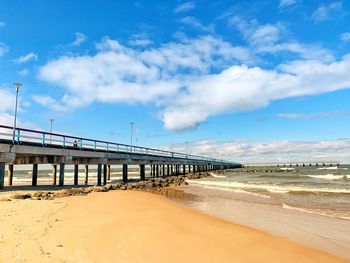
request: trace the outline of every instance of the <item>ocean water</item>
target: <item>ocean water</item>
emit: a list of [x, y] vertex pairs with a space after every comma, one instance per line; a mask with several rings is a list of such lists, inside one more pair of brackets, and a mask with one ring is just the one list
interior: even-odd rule
[[211, 178], [205, 178], [198, 180], [189, 180], [188, 183], [194, 186], [200, 186], [204, 189], [210, 189], [215, 190], [218, 195], [225, 193], [225, 196], [229, 195], [233, 199], [247, 202], [268, 204], [282, 207], [283, 209], [295, 210], [306, 213], [311, 213], [330, 217], [334, 217], [346, 220], [350, 220], [350, 165], [343, 165], [338, 167], [296, 167], [292, 169], [282, 169], [267, 167], [247, 168], [232, 170], [223, 174], [217, 174], [213, 173]]

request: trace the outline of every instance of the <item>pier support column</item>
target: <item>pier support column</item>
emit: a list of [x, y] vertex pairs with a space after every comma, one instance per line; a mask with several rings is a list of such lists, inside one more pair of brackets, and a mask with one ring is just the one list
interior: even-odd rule
[[60, 163], [60, 167], [59, 178], [59, 185], [60, 187], [64, 186], [64, 179], [65, 169], [65, 165], [64, 163]]
[[87, 165], [85, 165], [84, 169], [85, 167], [85, 179], [84, 184], [87, 185], [88, 183], [88, 178], [89, 170], [89, 166]]
[[107, 166], [107, 180], [110, 181], [111, 179], [111, 166], [109, 163]]
[[153, 174], [152, 174], [154, 178], [156, 175], [156, 165], [153, 165]]
[[53, 174], [52, 185], [54, 185], [54, 187], [57, 183], [57, 165], [55, 164], [52, 165], [53, 170]]
[[32, 173], [32, 186], [37, 186], [37, 182], [38, 170], [38, 164], [33, 164]]
[[78, 175], [79, 167], [76, 163], [74, 166], [74, 185], [78, 185]]
[[123, 182], [126, 183], [127, 183], [128, 179], [128, 165], [127, 164], [123, 164]]
[[167, 176], [170, 176], [170, 165], [168, 163], [167, 168]]
[[103, 185], [106, 185], [107, 183], [107, 166], [105, 163], [103, 166]]
[[166, 177], [166, 173], [165, 170], [166, 172], [165, 166], [163, 163], [162, 168], [162, 177], [165, 178]]
[[183, 165], [183, 171], [182, 171], [185, 176], [186, 173], [186, 165]]
[[14, 165], [13, 164], [9, 164], [11, 165], [8, 165], [8, 186], [12, 186], [13, 182], [14, 169]]
[[140, 179], [143, 181], [145, 181], [145, 177], [146, 179], [145, 174], [145, 164], [141, 164], [140, 167]]
[[97, 185], [99, 186], [101, 185], [102, 169], [102, 164], [98, 164], [97, 169]]
[[5, 172], [5, 162], [0, 162], [0, 189], [3, 189], [4, 188]]
[[191, 165], [188, 165], [188, 173], [191, 173]]
[[156, 168], [156, 176], [158, 179], [159, 175], [159, 166], [157, 163]]

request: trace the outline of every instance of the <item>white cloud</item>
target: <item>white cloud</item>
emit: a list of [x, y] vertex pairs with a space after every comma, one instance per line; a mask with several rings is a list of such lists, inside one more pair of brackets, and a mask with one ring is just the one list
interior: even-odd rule
[[[214, 157], [215, 159], [218, 155], [221, 158], [244, 163], [283, 163], [308, 161], [312, 162], [339, 161], [342, 163], [350, 163], [350, 140], [346, 139], [340, 139], [338, 140], [310, 141], [291, 141], [287, 140], [275, 141], [260, 141], [238, 140], [221, 142], [215, 141], [210, 141], [206, 140], [180, 144], [171, 146], [171, 150], [182, 152], [186, 152], [186, 149], [190, 149], [190, 154], [195, 154]], [[170, 149], [170, 147], [164, 147], [164, 149]]]
[[350, 41], [350, 32], [346, 32], [342, 34], [341, 34], [340, 38], [343, 42], [347, 42]]
[[313, 119], [328, 118], [344, 116], [349, 115], [349, 113], [345, 112], [333, 111], [335, 112], [326, 112], [308, 113], [280, 113], [276, 115], [280, 118], [291, 119]]
[[317, 23], [322, 21], [330, 19], [333, 16], [341, 11], [343, 6], [342, 3], [343, 2], [338, 1], [336, 2], [334, 2], [328, 5], [321, 5], [315, 10], [311, 16], [311, 19], [315, 22]]
[[0, 28], [7, 26], [6, 25], [6, 23], [2, 21], [0, 21]]
[[0, 57], [7, 53], [9, 51], [9, 47], [5, 44], [2, 42], [0, 42]]
[[48, 96], [44, 96], [36, 95], [37, 96], [33, 96], [33, 100], [39, 104], [43, 106], [45, 106], [53, 109], [54, 110], [61, 112], [65, 112], [68, 111], [68, 108], [62, 105], [54, 99]]
[[236, 47], [220, 39], [208, 36], [195, 39], [186, 39], [182, 42], [164, 44], [157, 48], [151, 48], [141, 51], [123, 46], [117, 41], [107, 38], [97, 45], [98, 51], [95, 55], [73, 56], [65, 56], [52, 61], [40, 68], [40, 78], [44, 81], [63, 88], [65, 93], [59, 100], [44, 96], [38, 96], [34, 99], [41, 104], [62, 111], [79, 107], [83, 107], [95, 102], [121, 103], [154, 103], [161, 108], [160, 114], [166, 129], [176, 131], [194, 128], [211, 116], [226, 113], [233, 113], [252, 110], [267, 106], [271, 101], [299, 96], [315, 95], [341, 89], [350, 88], [350, 55], [334, 62], [306, 59], [294, 61], [279, 65], [272, 69], [266, 69], [256, 66], [247, 66], [252, 60], [252, 56], [246, 48]]
[[295, 0], [280, 0], [280, 2], [279, 7], [283, 8], [286, 7], [291, 6], [297, 3], [297, 1]]
[[187, 12], [195, 8], [196, 6], [194, 2], [186, 2], [181, 4], [173, 11], [176, 13], [182, 13]]
[[284, 52], [297, 55], [298, 56], [305, 59], [312, 59], [329, 62], [334, 60], [334, 56], [330, 51], [315, 44], [303, 44], [293, 40], [286, 41], [282, 39], [281, 34], [286, 30], [282, 24], [261, 24], [256, 20], [247, 21], [241, 17], [237, 16], [233, 16], [229, 18], [229, 24], [235, 26], [241, 33], [243, 37], [248, 43], [252, 51], [259, 55], [270, 54], [276, 54]]
[[32, 53], [29, 53], [16, 59], [15, 62], [21, 64], [21, 63], [25, 63], [32, 60], [37, 60], [38, 58], [38, 57], [35, 53], [31, 52]]
[[75, 39], [73, 43], [72, 41], [72, 45], [75, 46], [79, 46], [87, 40], [87, 36], [82, 33], [78, 32], [75, 33]]
[[186, 25], [189, 25], [204, 32], [214, 32], [215, 30], [213, 25], [205, 26], [197, 19], [191, 16], [187, 16], [182, 18], [181, 18], [177, 20], [177, 21]]

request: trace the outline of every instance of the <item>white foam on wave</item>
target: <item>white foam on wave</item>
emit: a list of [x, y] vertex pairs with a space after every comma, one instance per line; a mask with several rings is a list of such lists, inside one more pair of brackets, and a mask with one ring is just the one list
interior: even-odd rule
[[319, 170], [336, 170], [339, 168], [336, 166], [332, 166], [330, 167], [326, 167], [316, 168]]
[[339, 218], [347, 220], [350, 220], [350, 217], [331, 214], [319, 211], [317, 211], [309, 209], [296, 207], [288, 205], [283, 203], [282, 206], [283, 208], [296, 211], [312, 214], [316, 214], [324, 216]]
[[304, 192], [333, 193], [337, 193], [350, 194], [350, 189], [320, 188], [315, 188], [296, 186], [270, 185], [272, 184], [253, 184], [237, 182], [229, 181], [216, 181], [186, 180], [190, 184], [194, 184], [207, 186], [211, 186], [226, 187], [240, 189], [255, 189], [264, 190], [268, 191], [272, 193], [277, 193], [300, 192]]
[[305, 175], [312, 178], [327, 180], [331, 180], [346, 179], [350, 178], [350, 175], [338, 175], [330, 174], [327, 174], [323, 175]]
[[227, 178], [227, 176], [221, 175], [216, 174], [211, 172], [210, 175], [215, 178]]
[[266, 198], [271, 198], [270, 196], [256, 193], [247, 191], [240, 189], [236, 189], [224, 187], [212, 186], [202, 186], [207, 189], [221, 190], [225, 191], [238, 193], [242, 194], [246, 194], [259, 197]]

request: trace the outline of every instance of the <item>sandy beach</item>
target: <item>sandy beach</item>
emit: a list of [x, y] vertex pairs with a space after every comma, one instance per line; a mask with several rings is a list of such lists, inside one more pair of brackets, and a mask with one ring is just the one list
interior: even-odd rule
[[216, 218], [179, 205], [162, 196], [150, 193], [137, 191], [113, 191], [105, 193], [93, 193], [87, 196], [77, 196], [52, 200], [17, 200], [0, 203], [0, 219], [2, 227], [0, 229], [0, 241], [1, 245], [0, 262], [268, 262], [350, 262], [327, 253], [314, 249], [308, 248], [293, 241]]

